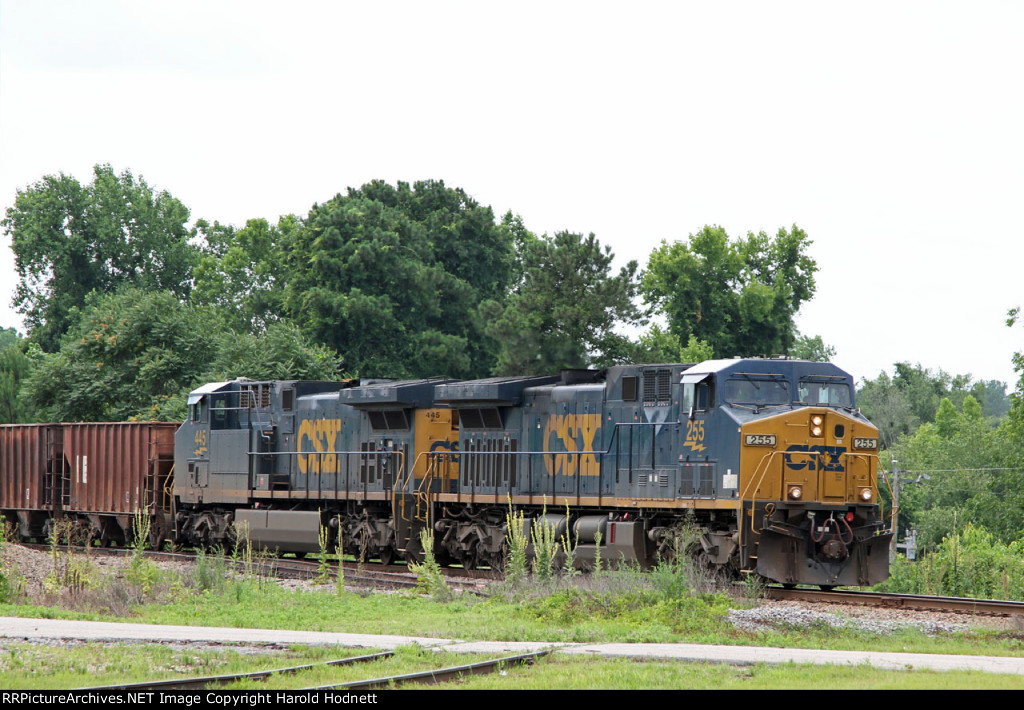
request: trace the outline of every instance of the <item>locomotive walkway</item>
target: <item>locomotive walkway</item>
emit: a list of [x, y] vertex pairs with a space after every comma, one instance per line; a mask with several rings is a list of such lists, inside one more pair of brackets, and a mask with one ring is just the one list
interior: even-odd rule
[[661, 659], [740, 665], [789, 663], [827, 665], [864, 665], [891, 670], [925, 669], [938, 671], [965, 670], [1024, 675], [1024, 657], [969, 656], [861, 651], [839, 651], [761, 647], [639, 643], [578, 644], [530, 642], [488, 642], [418, 637], [278, 630], [154, 625], [0, 617], [0, 637], [23, 639], [66, 639], [115, 642], [135, 641], [143, 642], [284, 644], [307, 644], [391, 650], [399, 646], [414, 644], [467, 653], [524, 653], [554, 648], [560, 653], [583, 655]]

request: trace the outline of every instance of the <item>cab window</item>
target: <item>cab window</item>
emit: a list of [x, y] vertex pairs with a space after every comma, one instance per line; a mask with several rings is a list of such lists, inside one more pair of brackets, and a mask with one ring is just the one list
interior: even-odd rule
[[745, 377], [743, 378], [731, 378], [725, 382], [724, 400], [731, 404], [736, 404], [762, 406], [785, 404], [790, 403], [789, 383], [783, 379]]
[[712, 408], [713, 404], [713, 398], [712, 383], [708, 380], [695, 383], [684, 383], [682, 389], [683, 389], [682, 410], [685, 413], [691, 411], [706, 411]]
[[852, 401], [849, 384], [845, 382], [839, 382], [820, 380], [813, 378], [805, 378], [800, 380], [799, 387], [799, 402], [810, 405], [852, 406]]

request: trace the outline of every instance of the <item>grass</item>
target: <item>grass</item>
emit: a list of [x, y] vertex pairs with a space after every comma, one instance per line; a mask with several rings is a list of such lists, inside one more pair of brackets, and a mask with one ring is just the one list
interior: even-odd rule
[[[827, 687], [831, 689], [1024, 689], [1024, 677], [965, 671], [946, 672], [881, 670], [864, 666], [807, 666], [794, 664], [737, 666], [657, 660], [609, 659], [554, 655], [525, 666], [513, 665], [496, 674], [463, 678], [440, 687], [483, 690], [526, 689], [799, 689]], [[85, 643], [62, 647], [16, 642], [0, 646], [0, 686], [7, 690], [78, 688], [170, 678], [227, 674], [281, 668], [367, 654], [370, 650], [296, 646], [274, 653], [248, 654], [239, 649], [197, 650], [175, 648], [158, 644], [111, 644]], [[277, 675], [268, 681], [241, 680], [223, 687], [227, 690], [299, 689], [468, 664], [488, 657], [410, 646], [399, 648], [393, 658], [333, 668], [319, 668], [290, 675]], [[432, 686], [412, 684], [403, 687], [412, 689]]]
[[[728, 610], [748, 605], [741, 587], [735, 598], [720, 592], [695, 592], [680, 565], [663, 565], [650, 574], [628, 569], [606, 570], [598, 576], [553, 577], [542, 583], [531, 577], [517, 585], [495, 584], [489, 597], [458, 595], [445, 603], [419, 593], [361, 594], [326, 585], [313, 591], [288, 591], [253, 574], [230, 574], [222, 556], [203, 555], [188, 575], [173, 575], [159, 570], [104, 579], [90, 576], [85, 589], [69, 588], [57, 606], [40, 606], [24, 602], [0, 604], [0, 615], [55, 618], [134, 621], [143, 623], [306, 630], [488, 640], [600, 643], [605, 642], [671, 642], [951, 654], [1020, 655], [1024, 650], [1024, 634], [980, 630], [930, 636], [914, 629], [886, 635], [819, 625], [757, 632], [738, 631], [727, 621]], [[553, 665], [551, 687], [634, 687], [701, 687], [705, 677], [709, 687], [812, 687], [822, 669], [792, 666], [734, 669], [683, 663], [584, 660], [561, 657], [526, 670], [509, 669], [507, 678], [519, 673], [543, 680], [548, 663]], [[68, 653], [65, 671], [44, 676], [56, 687], [101, 683], [105, 667], [122, 683], [133, 677], [132, 667], [100, 660], [99, 650], [80, 659]], [[207, 674], [227, 663], [254, 664], [254, 659], [202, 652], [187, 653], [188, 660], [161, 661], [163, 650], [151, 661], [139, 661], [144, 672], [138, 680], [154, 678], [149, 668], [182, 667], [188, 675]], [[30, 644], [5, 644], [0, 665], [0, 687], [9, 687], [30, 665], [8, 666], [5, 661], [45, 653]], [[850, 687], [918, 687], [912, 685], [887, 685], [903, 675], [861, 668], [849, 676]], [[993, 674], [937, 674], [945, 682], [956, 676], [955, 687], [1021, 687], [1013, 685], [983, 685]], [[849, 669], [832, 669], [828, 687], [844, 687]], [[416, 650], [415, 656], [439, 667], [436, 652]], [[352, 679], [372, 677], [377, 672], [363, 666]], [[277, 656], [262, 668], [289, 665]], [[466, 680], [467, 687], [502, 680]], [[102, 670], [87, 677], [80, 674], [83, 667]], [[127, 664], [143, 653], [122, 653]], [[588, 669], [577, 682], [577, 662]], [[794, 685], [784, 685], [791, 676], [804, 679]], [[471, 662], [464, 655], [448, 666]], [[645, 677], [648, 672], [664, 678], [658, 682]], [[301, 681], [307, 686], [335, 681]], [[932, 678], [928, 687], [943, 687]], [[36, 660], [34, 668], [47, 667]]]
[[270, 669], [356, 655], [361, 652], [356, 650], [298, 646], [277, 652], [254, 655], [231, 648], [212, 650], [182, 649], [160, 644], [114, 644], [92, 643], [63, 644], [59, 647], [21, 642], [0, 645], [0, 685], [6, 690], [38, 688], [70, 688], [138, 682], [158, 679], [228, 674]]
[[[476, 690], [594, 690], [609, 689], [632, 690], [769, 690], [823, 688], [834, 690], [896, 689], [908, 690], [977, 689], [1024, 689], [1024, 677], [973, 672], [888, 671], [861, 666], [804, 666], [795, 664], [738, 666], [666, 661], [638, 661], [631, 659], [600, 659], [555, 655], [542, 659], [531, 666], [516, 666], [506, 669], [504, 675], [495, 674], [463, 678], [453, 687]], [[405, 687], [422, 689], [430, 686], [409, 685]]]

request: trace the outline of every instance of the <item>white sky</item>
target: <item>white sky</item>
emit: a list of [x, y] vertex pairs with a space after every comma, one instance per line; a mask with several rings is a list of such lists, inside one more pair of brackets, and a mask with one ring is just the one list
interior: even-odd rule
[[[198, 217], [241, 225], [249, 218], [307, 213], [312, 204], [370, 180], [441, 179], [501, 213], [512, 209], [533, 232], [592, 231], [624, 261], [635, 257], [642, 266], [661, 239], [679, 240], [709, 224], [720, 224], [733, 236], [797, 224], [809, 234], [819, 270], [817, 296], [801, 310], [797, 326], [837, 347], [837, 363], [859, 377], [873, 377], [899, 360], [1014, 384], [1011, 354], [1024, 348], [1024, 331], [1005, 327], [1006, 310], [1024, 302], [1021, 284], [1024, 176], [1024, 3], [1014, 2], [513, 2], [300, 2], [0, 0], [0, 210], [6, 212], [18, 192], [48, 174], [63, 172], [89, 183], [93, 164], [109, 162], [176, 196]], [[15, 279], [7, 237], [0, 253], [0, 326], [21, 326], [10, 305]]]

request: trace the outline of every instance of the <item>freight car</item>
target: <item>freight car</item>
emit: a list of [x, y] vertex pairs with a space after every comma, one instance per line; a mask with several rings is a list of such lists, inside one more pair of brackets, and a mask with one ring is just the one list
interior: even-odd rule
[[878, 431], [854, 407], [853, 379], [832, 364], [776, 359], [737, 359], [685, 364], [615, 366], [601, 371], [564, 371], [560, 376], [451, 380], [315, 382], [239, 380], [205, 385], [189, 395], [189, 417], [176, 434], [173, 513], [177, 539], [192, 544], [226, 544], [239, 526], [258, 544], [301, 554], [319, 549], [320, 528], [339, 529], [347, 551], [366, 559], [418, 558], [419, 529], [433, 529], [437, 557], [469, 567], [502, 565], [508, 507], [524, 512], [527, 526], [543, 521], [577, 542], [575, 561], [586, 566], [596, 557], [600, 537], [602, 559], [650, 564], [673, 551], [673, 533], [684, 520], [701, 529], [698, 557], [716, 569], [754, 572], [784, 584], [868, 585], [887, 578], [890, 531], [883, 520], [878, 487]]
[[69, 522], [71, 538], [80, 543], [92, 541], [123, 544], [131, 539], [132, 517], [138, 510], [145, 510], [150, 516], [150, 543], [157, 548], [173, 531], [172, 504], [172, 478], [174, 439], [178, 424], [157, 422], [134, 422], [130, 423], [84, 423], [0, 425], [0, 517], [15, 529], [22, 539], [44, 539], [49, 536], [53, 522], [61, 518]]

